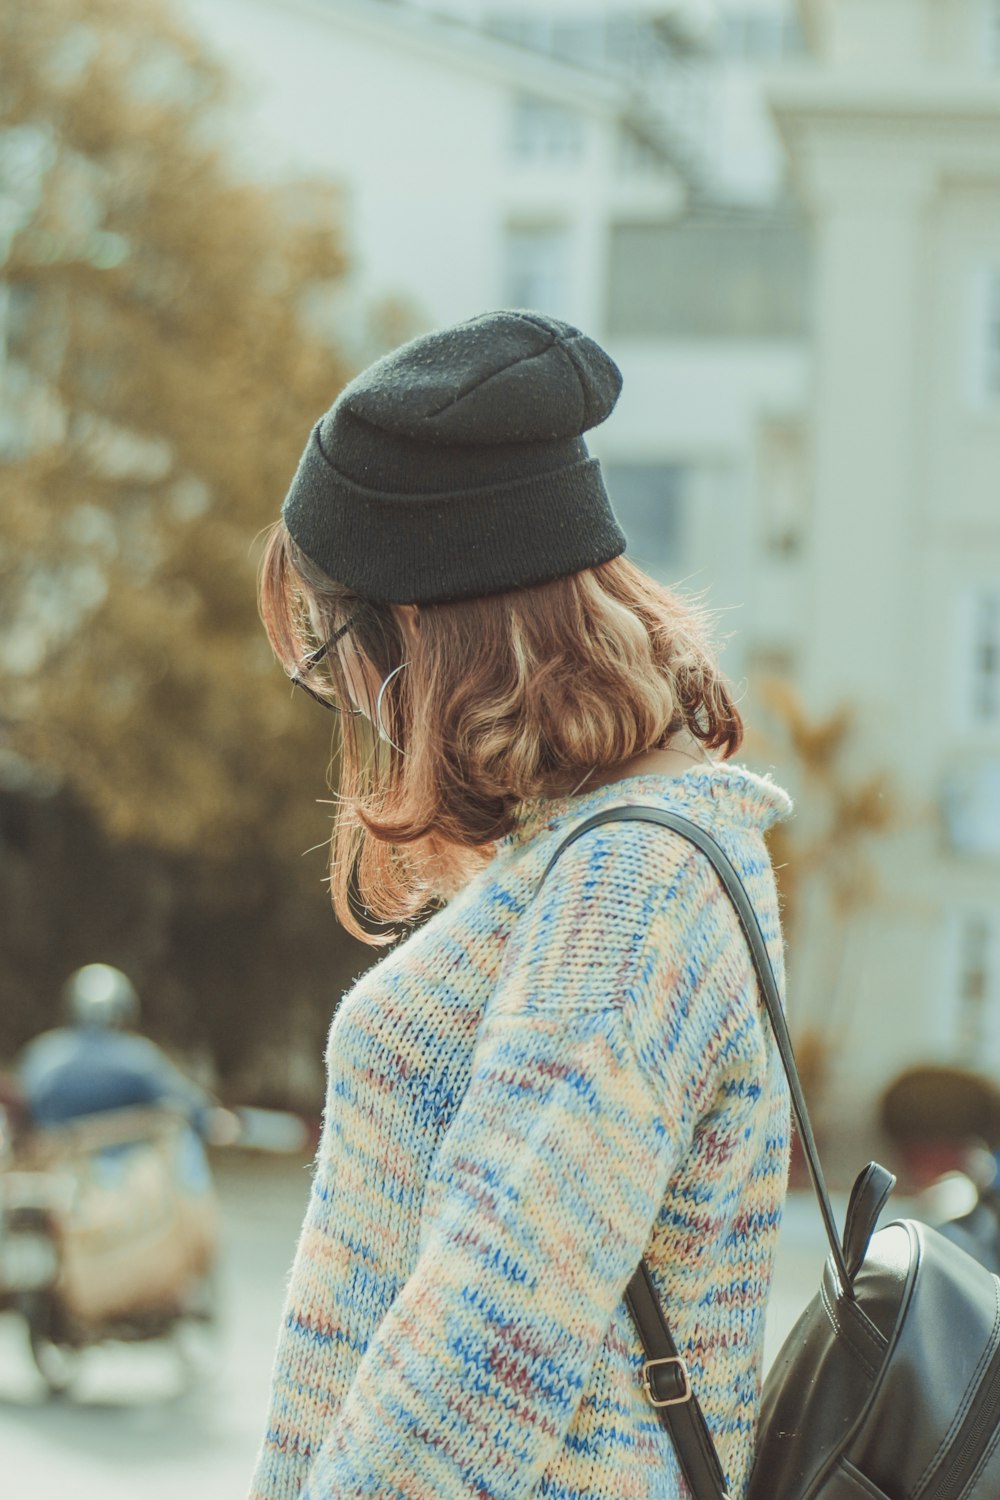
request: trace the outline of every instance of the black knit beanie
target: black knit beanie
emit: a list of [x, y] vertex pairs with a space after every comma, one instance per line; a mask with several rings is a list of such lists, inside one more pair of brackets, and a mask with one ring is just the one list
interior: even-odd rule
[[610, 415], [622, 386], [617, 365], [594, 341], [564, 322], [535, 312], [495, 311], [417, 338], [377, 361], [350, 382], [313, 431], [284, 503], [282, 515], [296, 544], [330, 579], [377, 603], [433, 603], [480, 596], [544, 582], [620, 556], [628, 544], [609, 503], [597, 460], [590, 457], [582, 435]]

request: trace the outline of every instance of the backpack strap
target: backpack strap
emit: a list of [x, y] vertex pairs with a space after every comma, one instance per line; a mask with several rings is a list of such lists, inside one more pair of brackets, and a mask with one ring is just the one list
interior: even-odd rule
[[[604, 809], [581, 822], [558, 844], [535, 888], [535, 894], [562, 852], [587, 831], [606, 822], [636, 820], [661, 824], [689, 840], [710, 860], [735, 908], [750, 948], [759, 985], [790, 1089], [792, 1106], [842, 1294], [852, 1301], [855, 1295], [843, 1252], [795, 1062], [779, 990], [760, 925], [745, 886], [727, 854], [709, 833], [681, 814], [639, 804], [627, 804]], [[646, 1357], [643, 1367], [643, 1386], [672, 1439], [685, 1480], [695, 1500], [728, 1500], [724, 1475], [703, 1412], [690, 1384], [686, 1365], [677, 1350], [644, 1258], [628, 1284], [624, 1298], [640, 1335]]]

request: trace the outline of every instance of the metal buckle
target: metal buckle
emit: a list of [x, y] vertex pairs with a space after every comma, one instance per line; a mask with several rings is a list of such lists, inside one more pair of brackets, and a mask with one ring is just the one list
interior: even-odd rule
[[[653, 1359], [648, 1359], [643, 1363], [641, 1376], [643, 1387], [650, 1402], [654, 1407], [664, 1407], [687, 1403], [692, 1399], [692, 1390], [688, 1371], [684, 1360], [679, 1356], [670, 1356]], [[650, 1381], [649, 1372], [653, 1367], [674, 1364], [678, 1366], [683, 1376], [683, 1392], [675, 1397], [656, 1399]]]

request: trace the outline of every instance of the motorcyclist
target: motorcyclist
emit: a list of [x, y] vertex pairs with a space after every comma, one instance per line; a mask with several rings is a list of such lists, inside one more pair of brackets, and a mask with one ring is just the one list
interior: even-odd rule
[[212, 1099], [183, 1075], [154, 1042], [129, 1030], [138, 1021], [139, 1003], [134, 986], [122, 971], [104, 963], [91, 963], [76, 971], [67, 981], [64, 997], [70, 1025], [44, 1033], [26, 1047], [18, 1063], [18, 1074], [29, 1119], [36, 1129], [64, 1125], [84, 1117], [124, 1108], [163, 1107], [184, 1114], [202, 1138], [210, 1135], [215, 1109]]
[[184, 1317], [209, 1321], [215, 1312], [213, 1272], [218, 1248], [218, 1204], [204, 1142], [219, 1143], [219, 1119], [234, 1119], [178, 1069], [152, 1041], [133, 1032], [140, 1008], [135, 988], [124, 972], [97, 962], [81, 968], [67, 980], [64, 996], [69, 1024], [39, 1036], [22, 1052], [17, 1070], [32, 1134], [24, 1156], [31, 1173], [73, 1186], [43, 1197], [59, 1264], [59, 1279], [37, 1291], [28, 1316], [36, 1362], [53, 1389], [62, 1388], [58, 1351], [129, 1331], [128, 1337], [152, 1336]]

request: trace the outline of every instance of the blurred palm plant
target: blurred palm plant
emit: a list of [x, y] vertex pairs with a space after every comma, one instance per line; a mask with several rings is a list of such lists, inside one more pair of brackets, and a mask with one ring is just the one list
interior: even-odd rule
[[873, 902], [879, 890], [875, 846], [900, 823], [900, 810], [890, 777], [884, 770], [865, 768], [859, 744], [856, 712], [846, 704], [824, 716], [810, 716], [794, 686], [785, 678], [768, 676], [754, 684], [759, 713], [747, 747], [756, 759], [782, 765], [796, 796], [796, 817], [775, 825], [767, 837], [778, 880], [785, 928], [792, 956], [800, 943], [820, 942], [828, 961], [812, 969], [822, 974], [822, 993], [811, 993], [804, 1008], [790, 1005], [790, 1020], [803, 1087], [817, 1116], [822, 1112], [824, 1089], [846, 1031], [848, 995], [842, 980], [850, 926]]

